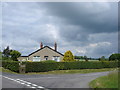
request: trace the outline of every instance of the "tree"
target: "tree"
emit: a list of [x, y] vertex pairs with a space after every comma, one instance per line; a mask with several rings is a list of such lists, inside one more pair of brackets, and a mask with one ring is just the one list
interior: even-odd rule
[[12, 59], [15, 61], [17, 61], [17, 58], [21, 56], [21, 53], [19, 51], [13, 50], [10, 52], [11, 58]]
[[82, 56], [74, 56], [75, 59], [84, 59], [84, 57]]
[[62, 61], [67, 62], [71, 61], [75, 61], [74, 57], [71, 51], [69, 51], [65, 52], [65, 53]]
[[110, 54], [109, 61], [116, 60], [120, 60], [120, 53], [116, 53], [111, 55]]
[[87, 56], [84, 56], [85, 61], [89, 61], [88, 60]]
[[98, 60], [102, 61], [106, 60], [105, 57], [106, 56], [103, 56]]
[[10, 56], [10, 52], [13, 51], [9, 49], [9, 46], [7, 46], [7, 48], [3, 50], [3, 53], [1, 54], [5, 55], [3, 56], [8, 58]]

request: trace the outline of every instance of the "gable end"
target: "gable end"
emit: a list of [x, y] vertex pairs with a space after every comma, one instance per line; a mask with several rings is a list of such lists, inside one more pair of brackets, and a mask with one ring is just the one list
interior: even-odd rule
[[56, 51], [48, 46], [44, 46], [43, 48], [39, 49], [32, 53], [27, 56], [29, 56], [43, 49], [47, 47], [48, 48], [57, 53], [63, 56], [65, 56], [63, 54], [57, 51]]

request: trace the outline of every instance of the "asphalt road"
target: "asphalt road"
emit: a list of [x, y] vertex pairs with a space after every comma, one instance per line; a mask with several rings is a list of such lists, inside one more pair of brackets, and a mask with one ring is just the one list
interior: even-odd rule
[[99, 72], [95, 73], [83, 74], [70, 74], [54, 75], [51, 74], [47, 75], [37, 75], [39, 74], [33, 75], [29, 75], [13, 74], [3, 72], [1, 78], [2, 76], [2, 88], [44, 88], [42, 89], [46, 88], [50, 88], [48, 89], [53, 88], [89, 88], [89, 82], [97, 78], [98, 77], [108, 75], [106, 74], [110, 73], [110, 71], [106, 72]]

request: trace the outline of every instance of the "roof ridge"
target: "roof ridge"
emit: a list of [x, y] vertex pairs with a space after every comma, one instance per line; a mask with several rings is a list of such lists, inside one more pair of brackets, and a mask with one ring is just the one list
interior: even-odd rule
[[44, 47], [37, 50], [28, 55], [29, 56], [45, 48], [46, 47], [47, 47], [52, 50], [59, 54], [62, 54], [60, 55], [65, 56], [63, 54], [57, 51], [56, 51], [52, 48], [48, 46], [44, 46]]

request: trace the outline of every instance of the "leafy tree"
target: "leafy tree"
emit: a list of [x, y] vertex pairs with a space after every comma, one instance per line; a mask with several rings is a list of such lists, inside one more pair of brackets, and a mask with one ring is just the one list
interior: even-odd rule
[[106, 60], [105, 57], [106, 56], [103, 56], [98, 60], [102, 61]]
[[62, 61], [67, 62], [71, 61], [75, 61], [74, 57], [71, 51], [69, 51], [65, 52], [65, 53]]
[[13, 51], [9, 49], [9, 46], [8, 46], [3, 50], [2, 55], [2, 60], [11, 60], [10, 56], [10, 52]]
[[87, 56], [84, 56], [85, 61], [89, 61], [88, 60]]
[[109, 61], [116, 60], [120, 60], [120, 53], [116, 53], [111, 55], [110, 54]]
[[90, 60], [92, 60], [91, 56], [89, 59]]
[[7, 46], [7, 48], [3, 50], [3, 53], [1, 53], [5, 56], [3, 57], [9, 57], [10, 56], [10, 52], [13, 51], [9, 49], [9, 46]]
[[13, 50], [10, 52], [11, 58], [12, 59], [15, 61], [17, 61], [17, 58], [21, 56], [21, 53], [19, 51]]

